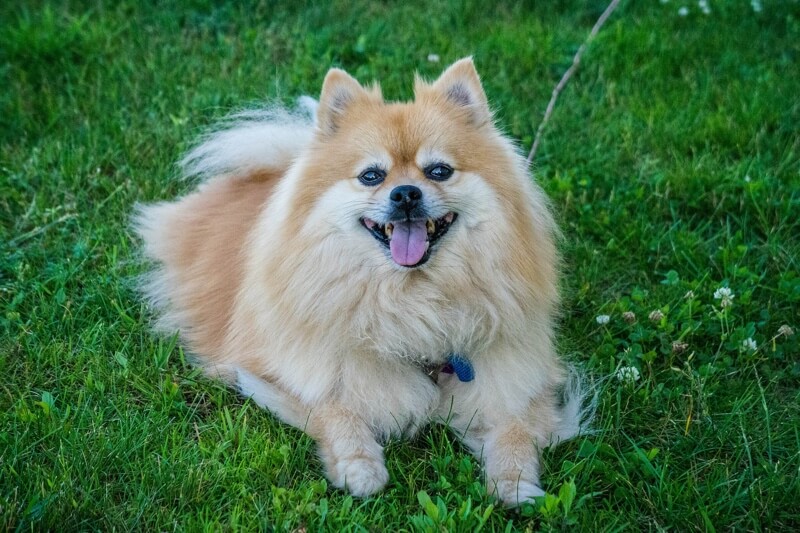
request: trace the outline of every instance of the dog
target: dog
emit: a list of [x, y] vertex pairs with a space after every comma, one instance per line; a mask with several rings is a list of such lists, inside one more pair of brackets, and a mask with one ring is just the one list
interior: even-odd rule
[[277, 109], [240, 115], [205, 139], [182, 160], [186, 175], [200, 177], [198, 189], [177, 200], [139, 207], [134, 224], [146, 255], [155, 265], [142, 289], [159, 316], [159, 329], [179, 333], [182, 343], [208, 375], [220, 378], [288, 424], [307, 432], [316, 442], [329, 481], [357, 496], [367, 498], [389, 482], [382, 445], [390, 437], [411, 435], [429, 421], [446, 423], [483, 464], [488, 490], [510, 507], [544, 494], [539, 479], [539, 450], [576, 435], [582, 428], [584, 392], [554, 348], [559, 272], [556, 228], [547, 199], [532, 179], [517, 146], [498, 129], [471, 57], [453, 63], [432, 84], [416, 77], [414, 101], [403, 103], [384, 102], [379, 85], [365, 87], [343, 70], [331, 69], [324, 80], [319, 101], [304, 99], [305, 114]]

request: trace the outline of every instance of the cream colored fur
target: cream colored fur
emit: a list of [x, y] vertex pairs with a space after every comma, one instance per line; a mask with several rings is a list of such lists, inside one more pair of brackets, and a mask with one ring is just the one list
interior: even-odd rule
[[[334, 69], [326, 77], [314, 124], [308, 117], [279, 112], [240, 117], [227, 128], [209, 137], [186, 157], [186, 173], [204, 177], [198, 190], [177, 201], [141, 207], [136, 221], [146, 254], [158, 264], [144, 291], [160, 312], [162, 328], [180, 331], [183, 341], [208, 373], [221, 377], [286, 422], [304, 430], [317, 440], [326, 471], [333, 484], [362, 497], [375, 493], [388, 482], [381, 443], [391, 435], [410, 435], [428, 421], [446, 422], [484, 464], [489, 489], [510, 506], [541, 493], [538, 474], [539, 449], [575, 435], [581, 426], [582, 387], [573, 383], [562, 402], [568, 372], [554, 351], [553, 317], [557, 306], [557, 255], [553, 240], [556, 232], [545, 197], [531, 179], [514, 145], [496, 129], [471, 58], [454, 63], [433, 85], [417, 80], [414, 103], [384, 103], [378, 88], [364, 89], [345, 72]], [[361, 223], [362, 217], [383, 221], [391, 188], [410, 183], [422, 190], [425, 207], [434, 219], [455, 211], [459, 216], [422, 267], [398, 266]], [[462, 383], [455, 375], [442, 373], [434, 383], [423, 370], [454, 352], [466, 355], [474, 367], [475, 381]], [[447, 162], [456, 172], [444, 183], [427, 179], [421, 170], [433, 162]], [[356, 176], [372, 164], [386, 170], [386, 182], [371, 188], [360, 183]], [[302, 105], [313, 112], [313, 101]]]

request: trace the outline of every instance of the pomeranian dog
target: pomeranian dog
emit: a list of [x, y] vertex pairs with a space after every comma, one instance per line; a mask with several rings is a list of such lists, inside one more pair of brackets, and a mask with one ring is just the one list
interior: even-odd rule
[[275, 110], [245, 115], [205, 138], [184, 160], [185, 174], [202, 178], [197, 190], [175, 201], [140, 207], [135, 223], [147, 257], [157, 263], [143, 290], [160, 313], [160, 329], [179, 333], [183, 344], [209, 375], [219, 377], [285, 422], [305, 431], [316, 440], [329, 481], [357, 496], [370, 496], [389, 482], [382, 445], [391, 436], [412, 434], [429, 420], [447, 424], [484, 465], [488, 491], [510, 506], [540, 495], [539, 453], [542, 448], [576, 435], [581, 428], [583, 393], [554, 350], [554, 317], [558, 306], [556, 230], [547, 202], [514, 144], [498, 130], [471, 57], [454, 63], [432, 84], [417, 78], [413, 103], [385, 103], [378, 85], [364, 87], [342, 70], [332, 69], [326, 74], [318, 104], [306, 96], [307, 115]]

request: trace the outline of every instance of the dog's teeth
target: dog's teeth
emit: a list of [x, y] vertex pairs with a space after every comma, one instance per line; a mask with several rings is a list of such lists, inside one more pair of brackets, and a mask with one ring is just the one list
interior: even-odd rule
[[427, 233], [430, 235], [434, 233], [435, 229], [435, 223], [432, 219], [428, 219], [426, 225], [427, 229]]
[[385, 226], [385, 233], [387, 237], [391, 239], [393, 231], [393, 224], [390, 223]]

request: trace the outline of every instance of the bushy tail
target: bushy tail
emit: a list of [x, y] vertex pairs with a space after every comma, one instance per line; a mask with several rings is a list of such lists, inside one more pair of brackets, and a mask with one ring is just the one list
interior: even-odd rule
[[295, 427], [305, 431], [311, 411], [301, 404], [299, 400], [279, 387], [243, 369], [236, 368], [236, 386], [242, 395], [250, 398], [259, 406], [268, 410], [285, 422]]
[[252, 172], [264, 169], [285, 170], [310, 142], [314, 131], [314, 117], [316, 101], [309, 97], [301, 97], [296, 109], [290, 111], [279, 107], [245, 111], [229, 116], [213, 130], [203, 137], [201, 143], [193, 148], [180, 162], [185, 178], [198, 177], [202, 180], [222, 176], [240, 175], [245, 176]]
[[573, 438], [581, 434], [591, 433], [591, 427], [596, 411], [598, 399], [598, 392], [592, 383], [586, 379], [576, 367], [570, 367], [563, 394], [564, 403], [561, 407], [559, 424], [552, 434], [551, 441], [553, 445]]

